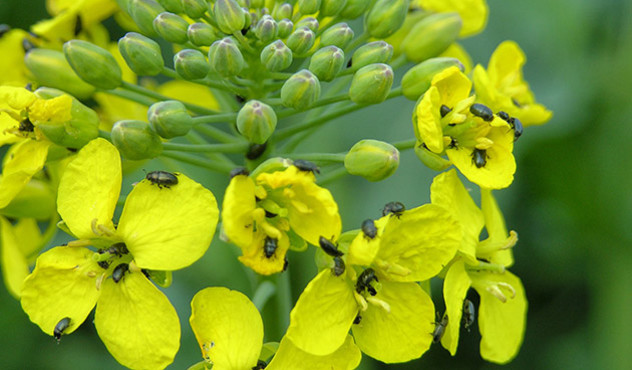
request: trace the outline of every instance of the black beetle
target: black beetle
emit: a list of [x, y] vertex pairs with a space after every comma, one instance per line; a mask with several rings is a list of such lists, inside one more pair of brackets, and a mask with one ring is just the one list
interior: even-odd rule
[[332, 270], [335, 276], [339, 276], [344, 273], [345, 269], [345, 264], [341, 257], [334, 257], [334, 266]]
[[440, 110], [440, 114], [442, 118], [446, 116], [446, 115], [452, 111], [452, 109], [445, 105], [441, 105]]
[[266, 143], [260, 144], [254, 144], [254, 143], [250, 145], [246, 154], [246, 158], [250, 160], [254, 160], [260, 157], [266, 150], [267, 146], [267, 141]]
[[163, 171], [154, 171], [147, 173], [146, 178], [148, 180], [153, 184], [157, 185], [160, 188], [164, 187], [168, 188], [174, 185], [178, 184], [178, 180], [175, 174], [169, 172]]
[[129, 270], [129, 265], [126, 263], [122, 263], [115, 267], [112, 273], [112, 278], [115, 283], [117, 283], [123, 278], [125, 273]]
[[470, 326], [472, 326], [475, 320], [476, 315], [475, 310], [474, 304], [468, 299], [464, 299], [463, 310], [463, 317], [464, 327], [469, 331]]
[[104, 252], [120, 257], [125, 254], [126, 254], [130, 253], [125, 244], [125, 243], [120, 242], [115, 244], [104, 250]]
[[490, 122], [493, 120], [494, 116], [492, 110], [488, 107], [482, 104], [476, 103], [477, 104], [473, 104], [470, 108], [470, 112], [474, 115], [481, 118], [485, 121]]
[[378, 281], [377, 275], [376, 277], [375, 272], [372, 268], [366, 268], [360, 275], [357, 279], [356, 284], [356, 291], [361, 294], [365, 289], [373, 296], [377, 295], [377, 291], [370, 285], [373, 280]]
[[353, 322], [353, 324], [360, 324], [361, 320], [362, 320], [362, 316], [358, 313]]
[[435, 323], [435, 328], [433, 334], [433, 343], [437, 343], [441, 341], [442, 338], [445, 333], [446, 326], [448, 325], [448, 316], [447, 314], [443, 316], [442, 320]]
[[249, 172], [246, 168], [242, 167], [238, 167], [233, 169], [230, 171], [230, 177], [231, 179], [236, 176], [241, 175], [249, 176]]
[[74, 31], [74, 35], [77, 36], [83, 29], [83, 24], [82, 19], [80, 15], [77, 15], [76, 20]]
[[266, 258], [271, 258], [274, 254], [276, 250], [278, 247], [278, 239], [274, 238], [266, 237], [263, 248], [264, 250], [264, 254]]
[[33, 124], [28, 117], [20, 121], [19, 125], [18, 130], [22, 132], [34, 132], [34, 126]]
[[320, 169], [312, 162], [306, 160], [302, 160], [298, 159], [293, 161], [293, 165], [297, 167], [298, 169], [302, 171], [315, 173], [320, 174]]
[[511, 117], [509, 121], [510, 126], [511, 126], [514, 131], [514, 142], [518, 140], [518, 138], [522, 135], [523, 131], [523, 126], [521, 122], [518, 118], [514, 117]]
[[258, 360], [257, 364], [253, 367], [252, 366], [252, 370], [261, 370], [266, 368], [268, 364], [264, 361], [262, 360]]
[[486, 150], [482, 149], [474, 149], [472, 153], [472, 162], [477, 168], [481, 168], [485, 166], [487, 162], [487, 155]]
[[382, 213], [383, 217], [390, 213], [398, 217], [398, 218], [402, 215], [405, 210], [405, 206], [400, 202], [391, 202], [387, 203], [383, 209]]
[[59, 342], [63, 333], [70, 325], [71, 321], [70, 317], [65, 317], [58, 322], [55, 327], [54, 330], [53, 334], [55, 339]]
[[319, 244], [325, 253], [333, 257], [339, 257], [343, 255], [344, 253], [338, 250], [337, 246], [329, 240], [322, 236], [320, 236], [319, 240]]
[[370, 239], [374, 239], [377, 234], [377, 229], [373, 220], [372, 219], [368, 219], [364, 221], [363, 220], [361, 227], [361, 229], [365, 236], [369, 238]]

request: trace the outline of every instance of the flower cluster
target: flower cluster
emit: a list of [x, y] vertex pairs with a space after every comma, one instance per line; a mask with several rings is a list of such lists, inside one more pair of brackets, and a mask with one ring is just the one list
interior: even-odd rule
[[[261, 311], [270, 296], [282, 294], [267, 278], [261, 278], [252, 298], [224, 287], [208, 287], [192, 297], [190, 323], [204, 358], [191, 369], [350, 369], [358, 367], [363, 354], [389, 364], [418, 359], [436, 342], [455, 356], [461, 327], [470, 328], [476, 320], [482, 337], [479, 354], [486, 360], [504, 365], [518, 354], [526, 324], [527, 299], [520, 279], [507, 270], [514, 262], [512, 251], [518, 240], [516, 231], [509, 231], [491, 190], [510, 187], [516, 170], [513, 148], [526, 130], [550, 120], [552, 113], [536, 101], [521, 71], [527, 58], [514, 41], [504, 41], [492, 54], [487, 67], [475, 65], [458, 40], [482, 32], [489, 16], [486, 1], [348, 0], [47, 0], [50, 18], [33, 25], [29, 31], [0, 26], [3, 74], [0, 78], [0, 145], [6, 145], [0, 181], [0, 252], [5, 284], [31, 321], [57, 340], [76, 331], [94, 309], [94, 324], [103, 343], [116, 360], [128, 368], [162, 369], [172, 363], [180, 345], [181, 326], [176, 311], [161, 288], [170, 287], [173, 271], [189, 267], [206, 253], [215, 236], [241, 250], [239, 261], [259, 275], [286, 274], [293, 265], [288, 251], [303, 252], [314, 246], [318, 271], [289, 310], [281, 306], [277, 316], [290, 317], [285, 336], [265, 339]], [[376, 183], [397, 173], [401, 151], [412, 149], [427, 167], [439, 171], [430, 188], [431, 203], [410, 208], [397, 200], [386, 204], [381, 215], [369, 215], [361, 225], [342, 225], [344, 215], [326, 184], [348, 174]], [[297, 153], [296, 148], [319, 128], [338, 117], [401, 96], [415, 102], [409, 138], [397, 143], [361, 138], [338, 153]], [[200, 183], [208, 172], [223, 174], [228, 181], [220, 211], [214, 194]], [[102, 22], [111, 17], [128, 33], [114, 43]], [[431, 279], [443, 279], [443, 302], [432, 302]], [[458, 173], [480, 188], [480, 208], [473, 200]], [[174, 171], [150, 170], [143, 179], [133, 177], [141, 165], [173, 167]], [[59, 229], [73, 240], [62, 244], [54, 237]], [[353, 30], [351, 20], [364, 18], [363, 28]], [[121, 198], [121, 187], [133, 189]]]

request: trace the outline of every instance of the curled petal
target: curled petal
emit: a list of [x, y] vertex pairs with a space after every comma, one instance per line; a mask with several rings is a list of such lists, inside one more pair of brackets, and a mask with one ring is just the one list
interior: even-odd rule
[[446, 275], [443, 287], [443, 293], [446, 306], [446, 312], [449, 319], [449, 323], [446, 328], [444, 335], [441, 341], [442, 345], [454, 356], [457, 350], [461, 325], [462, 311], [465, 297], [471, 285], [471, 280], [465, 269], [463, 260], [456, 260], [449, 269]]
[[27, 184], [33, 176], [43, 168], [51, 143], [46, 141], [39, 141], [27, 139], [13, 146], [9, 152], [3, 165], [3, 172], [0, 181], [0, 208], [6, 207], [14, 198]]
[[239, 175], [232, 178], [225, 192], [222, 210], [222, 227], [231, 242], [243, 248], [249, 246], [253, 243], [254, 215], [253, 213], [256, 208], [255, 189], [255, 185], [251, 178], [247, 176]]
[[281, 369], [280, 370], [295, 368], [299, 363], [303, 369], [322, 370], [328, 370], [332, 369], [345, 370], [349, 370], [357, 368], [360, 363], [362, 356], [351, 335], [347, 335], [345, 342], [334, 352], [328, 355], [322, 356], [315, 356], [303, 351], [297, 347], [286, 337], [282, 339], [280, 346], [273, 359], [265, 369], [269, 370]]

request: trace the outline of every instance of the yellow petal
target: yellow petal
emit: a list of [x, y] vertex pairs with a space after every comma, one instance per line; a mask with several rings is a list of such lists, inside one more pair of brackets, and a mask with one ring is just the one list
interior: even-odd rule
[[0, 86], [0, 102], [5, 103], [12, 109], [20, 111], [30, 106], [37, 98], [35, 94], [28, 90], [22, 87]]
[[60, 180], [57, 203], [59, 213], [72, 233], [80, 239], [89, 239], [95, 237], [91, 227], [93, 219], [97, 219], [97, 224], [113, 229], [112, 218], [119, 195], [121, 183], [121, 163], [120, 156], [116, 148], [105, 139], [97, 138], [82, 148], [74, 159], [69, 163]]
[[456, 353], [458, 344], [461, 325], [462, 311], [465, 297], [471, 285], [471, 281], [466, 271], [462, 260], [458, 260], [451, 265], [447, 273], [443, 286], [443, 294], [449, 321], [443, 337], [441, 341], [442, 345], [450, 352], [453, 357]]
[[462, 229], [462, 239], [459, 250], [463, 254], [469, 263], [476, 264], [476, 246], [484, 224], [484, 218], [482, 213], [476, 205], [458, 177], [457, 173], [454, 169], [443, 173], [435, 177], [431, 186], [431, 198], [432, 204], [440, 205], [451, 212], [461, 225]]
[[19, 128], [19, 122], [8, 114], [8, 113], [0, 111], [0, 146], [8, 144], [12, 144], [22, 140], [22, 137], [13, 133], [13, 132]]
[[100, 295], [100, 291], [96, 289], [96, 277], [105, 271], [92, 260], [93, 252], [86, 248], [56, 247], [39, 256], [34, 271], [25, 279], [22, 291], [21, 304], [23, 309], [28, 315], [31, 321], [38, 325], [46, 333], [52, 336], [55, 327], [62, 319], [67, 317], [71, 319], [69, 327], [63, 333], [70, 334], [80, 326], [91, 311]]
[[[422, 281], [427, 280], [436, 275], [443, 269], [454, 256], [460, 244], [462, 235], [460, 224], [456, 220], [446, 209], [435, 204], [428, 204], [406, 211], [400, 218], [392, 217], [386, 226], [381, 239], [380, 247], [377, 258], [385, 262], [385, 267], [379, 269], [391, 281]], [[407, 275], [399, 275], [396, 270], [389, 271], [388, 264], [399, 266], [411, 272]]]
[[108, 350], [118, 362], [127, 367], [135, 369], [163, 369], [172, 362], [179, 348], [180, 342], [180, 324], [175, 310], [165, 295], [159, 290], [140, 272], [126, 273], [123, 279], [116, 283], [111, 279], [105, 280], [102, 286], [102, 294], [97, 305], [94, 322], [98, 333]]
[[290, 340], [285, 337], [281, 341], [280, 346], [273, 359], [266, 367], [267, 370], [282, 370], [295, 368], [299, 366], [304, 369], [317, 370], [328, 370], [332, 369], [341, 370], [348, 370], [355, 369], [360, 363], [362, 355], [355, 343], [351, 335], [347, 335], [346, 339], [342, 346], [329, 355], [323, 356], [315, 356], [303, 351], [294, 345]]
[[344, 342], [350, 327], [358, 312], [358, 307], [353, 294], [354, 290], [346, 278], [346, 274], [336, 277], [330, 269], [325, 269], [318, 274], [307, 286], [299, 298], [291, 313], [290, 325], [287, 331], [286, 335], [298, 348], [313, 355], [322, 356], [330, 354], [337, 350]]
[[[503, 274], [479, 273], [472, 277], [475, 287], [480, 296], [480, 302], [478, 318], [480, 331], [482, 336], [480, 347], [481, 356], [488, 361], [500, 364], [508, 363], [516, 356], [522, 343], [526, 324], [527, 302], [523, 286], [519, 278], [509, 272]], [[480, 281], [491, 282], [499, 282], [511, 285], [515, 291], [515, 297], [509, 296], [504, 304], [498, 298], [481, 288]]]
[[459, 36], [463, 38], [479, 33], [484, 29], [487, 23], [488, 13], [488, 8], [485, 0], [413, 0], [420, 4], [424, 9], [437, 12], [457, 12], [462, 20], [463, 24]]
[[374, 297], [386, 302], [390, 307], [390, 313], [381, 307], [370, 304], [367, 310], [361, 313], [362, 318], [360, 323], [353, 325], [353, 333], [357, 344], [364, 353], [380, 361], [387, 363], [405, 362], [418, 358], [429, 348], [432, 341], [432, 336], [435, 311], [431, 298], [415, 283], [382, 282], [382, 290]]
[[375, 238], [371, 239], [365, 236], [363, 232], [359, 231], [349, 246], [346, 260], [348, 265], [367, 266], [372, 264], [379, 250], [384, 227], [389, 220], [388, 216], [375, 221], [375, 225], [378, 231], [378, 232]]
[[429, 150], [435, 153], [443, 153], [443, 133], [441, 125], [440, 106], [440, 96], [436, 86], [431, 86], [421, 99], [415, 108], [415, 114], [413, 118], [414, 128], [419, 140], [423, 142]]
[[[504, 218], [493, 195], [491, 190], [485, 189], [481, 189], [481, 207], [485, 217], [485, 223], [487, 232], [489, 237], [485, 240], [495, 244], [506, 245], [509, 238], [511, 238], [506, 229]], [[491, 263], [498, 264], [508, 267], [513, 265], [513, 255], [512, 251], [509, 247], [508, 249], [500, 250], [492, 254], [490, 260]]]
[[243, 248], [251, 245], [253, 241], [253, 235], [254, 221], [253, 212], [256, 208], [255, 189], [254, 183], [249, 176], [239, 175], [232, 178], [226, 190], [222, 207], [222, 227], [224, 232], [228, 237], [231, 242]]
[[26, 257], [20, 249], [19, 237], [11, 223], [4, 218], [0, 216], [0, 244], [1, 258], [0, 262], [2, 267], [3, 278], [6, 286], [9, 291], [15, 298], [19, 300], [23, 282], [29, 273]]
[[191, 326], [202, 352], [202, 356], [213, 363], [213, 369], [249, 369], [254, 367], [257, 363], [263, 342], [263, 325], [261, 317], [253, 303], [242, 293], [222, 287], [213, 287], [201, 290], [196, 294], [191, 302], [192, 313], [190, 319]]
[[0, 75], [0, 85], [24, 86], [28, 81], [26, 78], [26, 68], [24, 64], [24, 50], [22, 46], [22, 42], [27, 35], [26, 31], [19, 29], [11, 29], [0, 38], [0, 48], [3, 52], [3, 56], [0, 60], [0, 71], [4, 71]]
[[433, 77], [432, 85], [437, 87], [437, 89], [440, 95], [440, 104], [446, 105], [450, 108], [454, 108], [459, 102], [469, 97], [472, 85], [472, 83], [466, 75], [460, 71], [458, 67], [454, 66], [441, 71]]
[[17, 194], [23, 189], [33, 176], [43, 168], [51, 143], [46, 141], [39, 141], [27, 139], [13, 146], [7, 155], [7, 158], [4, 163], [2, 178], [0, 180], [0, 208], [6, 207]]
[[71, 113], [72, 99], [69, 95], [62, 95], [51, 99], [39, 99], [33, 102], [33, 103], [29, 108], [29, 118], [36, 124], [40, 122], [50, 121], [55, 122], [66, 122], [72, 119]]
[[128, 196], [119, 222], [118, 231], [139, 267], [156, 270], [175, 270], [188, 266], [199, 259], [207, 250], [214, 235], [219, 213], [216, 200], [212, 193], [201, 185], [182, 174], [176, 173], [178, 183], [169, 187], [159, 187], [146, 179], [137, 184]]
[[274, 253], [271, 257], [266, 257], [264, 249], [265, 240], [268, 235], [262, 231], [258, 231], [253, 239], [252, 244], [246, 248], [242, 248], [243, 255], [238, 258], [243, 264], [251, 268], [260, 275], [269, 275], [283, 271], [285, 264], [285, 257], [290, 245], [290, 240], [286, 232], [280, 232], [276, 235], [270, 237], [277, 239], [277, 247]]

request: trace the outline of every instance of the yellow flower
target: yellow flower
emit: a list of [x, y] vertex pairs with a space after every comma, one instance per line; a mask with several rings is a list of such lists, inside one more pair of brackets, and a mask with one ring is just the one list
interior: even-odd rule
[[552, 112], [542, 105], [535, 102], [535, 98], [527, 83], [523, 78], [522, 68], [526, 61], [526, 55], [514, 41], [504, 41], [495, 50], [490, 59], [487, 70], [480, 65], [475, 66], [473, 73], [473, 78], [478, 100], [496, 111], [504, 111], [512, 117], [517, 117], [524, 126], [544, 124], [552, 117]]
[[42, 237], [38, 226], [36, 220], [31, 218], [21, 219], [14, 225], [5, 218], [0, 215], [0, 263], [2, 267], [4, 283], [9, 291], [14, 297], [19, 299], [21, 292], [23, 282], [29, 273], [29, 261], [41, 246]]
[[300, 170], [293, 165], [282, 171], [258, 174], [254, 178], [244, 175], [234, 176], [226, 190], [223, 205], [223, 230], [230, 241], [242, 249], [243, 256], [238, 257], [240, 261], [260, 274], [269, 275], [283, 270], [285, 263], [285, 255], [293, 239], [296, 248], [302, 248], [300, 239], [314, 245], [319, 245], [320, 235], [332, 240], [337, 238], [341, 230], [341, 223], [337, 205], [329, 191], [316, 185], [314, 175], [310, 172]]
[[345, 234], [341, 238], [339, 247], [343, 252], [350, 241], [346, 271], [338, 276], [330, 269], [323, 270], [310, 282], [301, 295], [291, 313], [291, 320], [287, 336], [298, 348], [316, 355], [326, 355], [331, 353], [343, 343], [351, 326], [358, 347], [367, 355], [387, 363], [403, 362], [420, 357], [431, 345], [434, 317], [434, 306], [429, 296], [416, 282], [429, 279], [437, 274], [454, 256], [460, 239], [460, 226], [441, 206], [425, 205], [405, 212], [400, 216], [388, 215], [374, 222], [378, 233], [373, 239], [360, 232], [355, 235]]
[[[457, 349], [464, 300], [470, 287], [474, 288], [480, 297], [478, 317], [479, 327], [482, 338], [480, 346], [481, 357], [489, 361], [502, 364], [511, 361], [516, 355], [523, 340], [526, 318], [527, 302], [523, 286], [519, 278], [504, 269], [514, 264], [511, 248], [517, 243], [517, 234], [513, 231], [507, 232], [503, 217], [490, 191], [482, 188], [482, 210], [477, 208], [455, 172], [454, 170], [436, 176], [431, 187], [431, 202], [449, 208], [463, 225], [463, 236], [459, 254], [447, 271], [443, 287], [443, 291], [449, 323], [441, 344], [454, 355]], [[489, 237], [482, 241], [478, 240], [484, 225]]]
[[[218, 218], [217, 204], [212, 193], [182, 174], [175, 174], [178, 183], [168, 186], [157, 186], [146, 179], [137, 183], [127, 198], [117, 226], [111, 221], [120, 192], [121, 176], [120, 155], [112, 144], [103, 139], [95, 139], [83, 148], [65, 170], [59, 185], [58, 208], [66, 229], [79, 239], [65, 246], [52, 248], [37, 259], [35, 270], [26, 278], [22, 294], [22, 307], [33, 322], [49, 335], [55, 334], [55, 327], [66, 317], [71, 321], [62, 334], [72, 333], [85, 319], [96, 304], [95, 326], [106, 347], [121, 364], [131, 368], [165, 368], [172, 360], [179, 347], [180, 327], [176, 312], [165, 295], [153, 285], [146, 276], [150, 276], [160, 284], [166, 282], [157, 280], [160, 270], [170, 272], [190, 265], [202, 256], [211, 242]], [[99, 249], [97, 253], [85, 247], [90, 245]]]
[[440, 13], [445, 12], [457, 12], [463, 21], [463, 25], [459, 35], [462, 38], [472, 36], [481, 32], [486, 27], [489, 10], [485, 0], [413, 0], [410, 7], [417, 7], [428, 11]]
[[[212, 369], [221, 370], [235, 370], [252, 369], [258, 364], [263, 342], [263, 324], [259, 313], [253, 303], [242, 293], [221, 287], [213, 287], [204, 289], [196, 294], [191, 303], [192, 313], [190, 319], [190, 323], [201, 349], [205, 362], [201, 365], [212, 364]], [[337, 369], [354, 369], [360, 363], [361, 354], [349, 335], [343, 345], [331, 355], [325, 356], [315, 356], [304, 352], [294, 346], [291, 342], [284, 337], [273, 359], [265, 366], [268, 370], [301, 368], [318, 370]]]
[[0, 37], [0, 50], [2, 50], [3, 56], [0, 60], [0, 70], [3, 71], [0, 75], [0, 85], [21, 86], [25, 86], [29, 80], [26, 77], [26, 68], [24, 62], [24, 57], [25, 53], [22, 44], [23, 40], [28, 37], [28, 33], [26, 31], [19, 29], [12, 29]]

